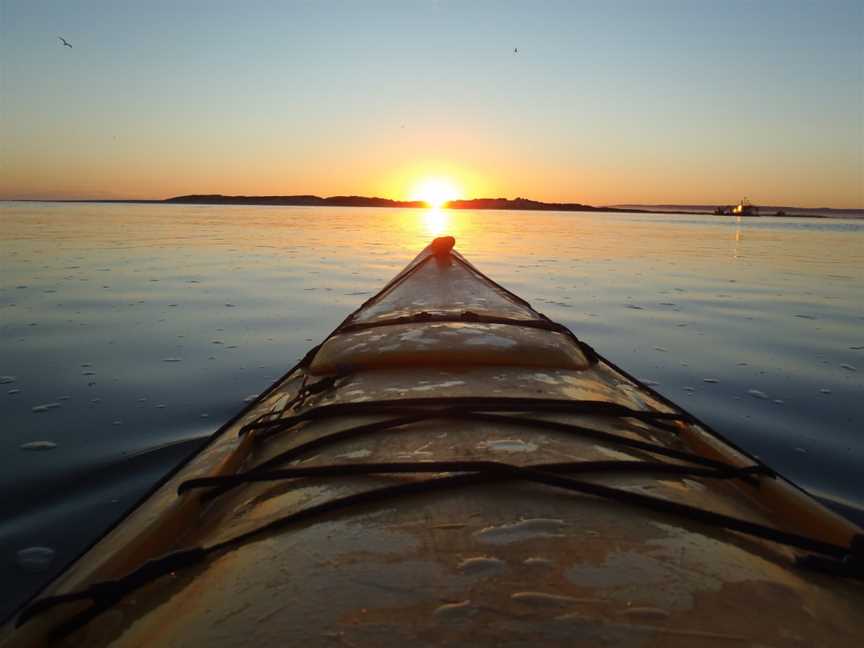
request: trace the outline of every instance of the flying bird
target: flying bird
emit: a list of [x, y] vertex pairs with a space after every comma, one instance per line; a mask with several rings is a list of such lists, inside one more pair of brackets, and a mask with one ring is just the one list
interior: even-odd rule
[[62, 45], [67, 47], [72, 48], [72, 45], [62, 37], [58, 35], [58, 39], [62, 42]]
[[518, 53], [518, 48], [514, 48], [514, 53]]

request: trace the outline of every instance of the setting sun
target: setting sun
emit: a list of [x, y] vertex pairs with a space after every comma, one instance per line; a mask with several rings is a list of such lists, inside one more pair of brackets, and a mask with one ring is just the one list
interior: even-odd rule
[[431, 207], [435, 208], [439, 208], [449, 201], [461, 198], [461, 191], [451, 180], [444, 178], [428, 178], [419, 182], [415, 187], [411, 195], [411, 200], [421, 200]]

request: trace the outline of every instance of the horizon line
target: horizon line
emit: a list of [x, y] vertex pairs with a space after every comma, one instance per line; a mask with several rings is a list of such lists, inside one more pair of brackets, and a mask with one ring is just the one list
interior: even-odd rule
[[[403, 200], [354, 194], [335, 194], [331, 196], [321, 196], [314, 194], [276, 194], [258, 195], [203, 193], [178, 195], [165, 198], [122, 198], [118, 197], [106, 198], [13, 198], [0, 197], [0, 202], [98, 203], [185, 204], [195, 204], [195, 199], [202, 201], [209, 198], [215, 200], [221, 199], [235, 201], [274, 200], [300, 199], [325, 201], [354, 199], [365, 201], [377, 201], [392, 203], [394, 207], [419, 208], [433, 208], [428, 202], [420, 200]], [[699, 207], [704, 208], [727, 206], [735, 203], [700, 202], [696, 203], [655, 202], [647, 203], [630, 202], [622, 203], [607, 203], [599, 206], [572, 201], [559, 201], [549, 202], [518, 196], [512, 199], [504, 197], [486, 197], [460, 198], [445, 202], [440, 208], [461, 209], [448, 206], [454, 203], [461, 203], [487, 201], [522, 202], [551, 207], [555, 206], [580, 207], [588, 211], [595, 210], [662, 207], [673, 208]], [[803, 206], [793, 205], [772, 205], [763, 203], [757, 206], [769, 208], [847, 212], [864, 212], [864, 206], [856, 207]], [[380, 207], [385, 205], [368, 205], [374, 207]], [[364, 206], [362, 205], [344, 205], [348, 206]]]

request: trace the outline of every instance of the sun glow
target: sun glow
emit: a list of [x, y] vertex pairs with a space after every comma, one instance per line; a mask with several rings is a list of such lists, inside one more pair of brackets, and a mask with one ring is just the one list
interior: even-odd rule
[[411, 194], [411, 199], [425, 202], [429, 207], [437, 209], [443, 207], [448, 201], [459, 199], [462, 193], [455, 183], [448, 179], [444, 178], [427, 178], [417, 183]]

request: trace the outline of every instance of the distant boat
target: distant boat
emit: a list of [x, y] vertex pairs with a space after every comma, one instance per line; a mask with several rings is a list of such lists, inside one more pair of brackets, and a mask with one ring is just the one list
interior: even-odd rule
[[715, 209], [715, 214], [722, 215], [747, 216], [759, 216], [759, 207], [754, 205], [744, 198], [735, 206], [722, 206]]

